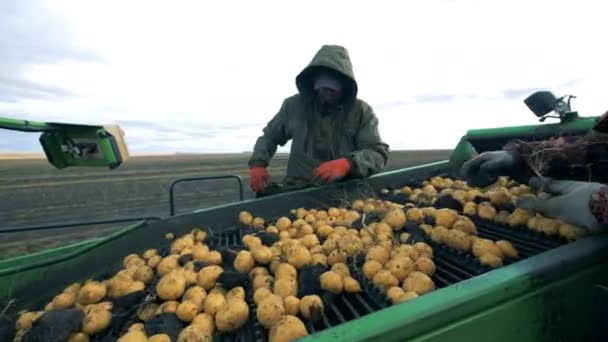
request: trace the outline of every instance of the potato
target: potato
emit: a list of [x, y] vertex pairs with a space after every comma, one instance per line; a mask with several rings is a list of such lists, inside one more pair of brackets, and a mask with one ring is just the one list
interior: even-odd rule
[[399, 284], [399, 280], [389, 271], [384, 269], [379, 271], [378, 271], [372, 280], [374, 284], [378, 287], [386, 290], [393, 286], [395, 286]]
[[479, 257], [479, 262], [483, 265], [485, 265], [490, 267], [495, 268], [499, 267], [503, 265], [502, 259], [494, 254], [492, 253], [486, 252], [488, 253], [485, 253]]
[[296, 268], [292, 265], [288, 263], [281, 263], [278, 267], [275, 273], [275, 275], [277, 279], [284, 278], [292, 278], [297, 279], [297, 272]]
[[179, 254], [183, 249], [188, 248], [188, 244], [187, 240], [182, 237], [177, 239], [172, 243], [170, 251], [171, 251], [171, 254]]
[[383, 265], [379, 262], [374, 260], [369, 260], [364, 263], [363, 268], [363, 272], [365, 276], [369, 279], [373, 279], [377, 272], [383, 269]]
[[416, 271], [417, 270], [431, 277], [435, 274], [436, 268], [434, 262], [430, 259], [426, 257], [419, 257], [415, 262]]
[[423, 242], [419, 242], [414, 244], [414, 249], [418, 252], [420, 256], [425, 256], [432, 260], [433, 257], [433, 251], [431, 247], [431, 246]]
[[404, 280], [410, 272], [414, 270], [414, 262], [409, 257], [405, 256], [399, 256], [392, 259], [386, 264], [386, 269], [400, 282]]
[[397, 304], [401, 298], [405, 295], [405, 292], [401, 287], [397, 286], [393, 286], [387, 290], [386, 294], [388, 298], [391, 302], [393, 304]]
[[258, 306], [261, 301], [262, 300], [269, 295], [273, 293], [272, 292], [268, 287], [262, 287], [255, 290], [253, 298], [255, 303], [256, 303]]
[[300, 299], [294, 296], [289, 296], [284, 298], [284, 303], [286, 311], [286, 314], [295, 316], [299, 315], [300, 311]]
[[256, 316], [258, 320], [264, 327], [269, 328], [279, 322], [286, 311], [283, 299], [279, 296], [274, 294], [270, 294], [261, 301], [258, 306]]
[[295, 316], [290, 315], [286, 315], [276, 324], [272, 326], [270, 330], [269, 337], [269, 342], [290, 342], [309, 335], [304, 324], [300, 319]]
[[145, 322], [146, 321], [153, 317], [159, 310], [159, 305], [154, 303], [148, 303], [141, 305], [137, 310], [137, 316], [140, 320]]
[[473, 244], [472, 249], [473, 253], [476, 257], [480, 257], [484, 254], [490, 253], [495, 255], [501, 259], [504, 257], [502, 251], [492, 240], [486, 239], [481, 239], [477, 238]]
[[277, 227], [280, 232], [288, 230], [292, 225], [292, 223], [290, 219], [286, 217], [281, 217], [276, 221], [275, 226]]
[[510, 212], [505, 210], [502, 210], [498, 212], [494, 219], [495, 222], [502, 224], [508, 224], [509, 218], [511, 214]]
[[334, 230], [333, 227], [327, 224], [323, 224], [317, 227], [317, 234], [322, 237], [326, 238], [333, 233]]
[[175, 237], [176, 236], [172, 233], [170, 232], [165, 234], [165, 238], [169, 240], [173, 240]]
[[211, 336], [214, 333], [215, 329], [215, 324], [214, 317], [210, 315], [207, 313], [200, 313], [192, 320], [191, 325], [195, 325], [199, 327], [202, 331]]
[[336, 263], [345, 263], [347, 260], [348, 256], [345, 252], [338, 249], [334, 249], [336, 250], [331, 251], [328, 256], [327, 259], [327, 264], [332, 265]]
[[199, 243], [195, 245], [191, 248], [191, 252], [193, 260], [204, 260], [208, 257], [207, 256], [210, 251], [208, 246]]
[[147, 340], [147, 342], [171, 342], [171, 339], [169, 335], [165, 334], [155, 334], [157, 335], [150, 336]]
[[561, 223], [558, 228], [558, 231], [559, 235], [569, 241], [573, 241], [578, 239], [586, 235], [586, 231], [583, 229], [574, 225], [565, 223]]
[[230, 291], [227, 292], [226, 297], [227, 300], [234, 299], [235, 299], [245, 300], [245, 291], [243, 287], [240, 286], [232, 288]]
[[153, 280], [154, 276], [154, 272], [151, 267], [144, 265], [137, 267], [136, 271], [133, 277], [134, 280], [143, 282], [144, 284], [148, 284]]
[[53, 309], [64, 309], [73, 307], [76, 301], [76, 295], [73, 293], [63, 292], [63, 293], [56, 295], [53, 299], [51, 303], [52, 303]]
[[222, 267], [215, 265], [214, 265], [204, 267], [198, 272], [197, 277], [197, 284], [207, 291], [212, 289], [216, 284], [218, 278], [223, 271]]
[[212, 342], [212, 336], [208, 334], [201, 326], [197, 325], [193, 325], [191, 324], [185, 328], [179, 333], [178, 337], [177, 342], [194, 342], [192, 341], [201, 342]]
[[320, 246], [320, 242], [317, 236], [313, 233], [309, 233], [305, 235], [300, 239], [300, 240], [303, 246], [304, 246], [309, 249], [311, 249], [316, 246]]
[[74, 333], [69, 336], [68, 342], [89, 342], [90, 340], [89, 336], [86, 334], [82, 332], [77, 332], [79, 333]]
[[461, 231], [467, 234], [472, 234], [477, 235], [477, 230], [475, 225], [468, 217], [464, 216], [459, 216], [454, 223], [452, 227], [452, 229]]
[[408, 301], [417, 297], [419, 297], [419, 296], [416, 292], [410, 291], [405, 291], [403, 295], [399, 296], [394, 304], [402, 303], [403, 302]]
[[258, 276], [254, 278], [253, 283], [253, 289], [255, 290], [266, 287], [266, 288], [270, 288], [273, 286], [274, 282], [274, 278], [266, 275], [267, 276]]
[[431, 232], [430, 238], [433, 242], [438, 243], [444, 243], [446, 242], [449, 231], [446, 227], [442, 226], [436, 226]]
[[406, 217], [407, 221], [415, 222], [416, 223], [420, 223], [422, 222], [424, 218], [424, 214], [422, 210], [418, 208], [409, 208], [406, 212]]
[[506, 224], [507, 223], [512, 227], [521, 226], [525, 226], [530, 218], [532, 217], [532, 214], [528, 211], [524, 209], [518, 208], [517, 208], [508, 216]]
[[202, 261], [203, 261], [208, 264], [213, 265], [221, 265], [222, 263], [222, 258], [221, 254], [217, 251], [210, 251], [203, 257]]
[[169, 256], [162, 258], [162, 259], [156, 268], [158, 273], [161, 277], [167, 274], [173, 270], [179, 267], [178, 256], [176, 255], [169, 255]]
[[459, 230], [453, 229], [448, 231], [447, 235], [444, 238], [443, 242], [450, 247], [458, 250], [465, 251], [470, 251], [472, 244], [470, 237], [465, 233]]
[[362, 291], [361, 287], [358, 281], [350, 276], [347, 276], [343, 278], [344, 288], [345, 291], [351, 293], [358, 293]]
[[247, 304], [243, 299], [237, 298], [232, 298], [223, 305], [215, 315], [215, 325], [218, 331], [228, 333], [235, 332], [247, 322], [249, 315], [249, 308]]
[[366, 258], [367, 261], [372, 260], [376, 261], [383, 265], [385, 265], [388, 261], [390, 256], [390, 252], [386, 249], [380, 246], [375, 246], [371, 248], [367, 251]]
[[121, 336], [117, 341], [118, 342], [147, 342], [147, 338], [145, 332], [136, 330], [131, 330], [133, 331], [128, 331], [125, 335]]
[[[139, 259], [139, 255], [135, 253], [134, 253], [127, 255], [123, 260], [123, 266], [126, 267], [128, 267], [127, 266], [131, 260]], [[65, 290], [64, 291], [65, 293]]]
[[294, 245], [289, 251], [287, 258], [287, 262], [294, 266], [296, 268], [300, 268], [304, 266], [309, 265], [312, 260], [312, 255], [310, 255], [310, 251], [305, 247], [301, 245]]
[[336, 272], [332, 271], [328, 271], [323, 273], [320, 277], [321, 288], [332, 293], [337, 294], [341, 293], [343, 289], [343, 280], [341, 276]]
[[203, 242], [205, 241], [207, 236], [207, 232], [199, 229], [194, 233], [195, 235], [195, 241], [198, 242]]
[[431, 278], [427, 275], [419, 271], [412, 271], [408, 276], [403, 283], [403, 289], [406, 291], [411, 291], [415, 292], [420, 295], [422, 295], [434, 290], [435, 286]]
[[480, 218], [487, 220], [494, 220], [496, 216], [497, 213], [495, 208], [488, 202], [483, 202], [478, 205], [477, 209], [477, 213]]
[[20, 315], [15, 324], [16, 330], [29, 330], [32, 326], [32, 324], [45, 312], [41, 311], [34, 311], [30, 312], [26, 312]]
[[249, 251], [243, 250], [238, 252], [233, 264], [236, 271], [242, 273], [248, 273], [252, 270], [255, 265], [255, 260], [252, 254]]
[[79, 304], [84, 305], [95, 304], [100, 302], [107, 294], [107, 286], [103, 283], [96, 281], [90, 281], [83, 286], [78, 293], [76, 300]]
[[255, 267], [249, 274], [249, 278], [253, 280], [256, 276], [263, 275], [269, 275], [268, 269], [266, 267], [258, 266], [259, 267]]
[[142, 255], [143, 259], [148, 260], [153, 256], [158, 255], [158, 251], [155, 249], [147, 249]]
[[514, 246], [508, 241], [504, 240], [499, 240], [494, 243], [501, 249], [501, 250], [504, 255], [510, 258], [516, 258], [518, 255], [518, 253]]
[[339, 276], [345, 277], [350, 276], [350, 271], [348, 267], [345, 263], [334, 263], [336, 264], [332, 265], [331, 270], [339, 274], [341, 275]]
[[155, 269], [156, 269], [158, 265], [159, 265], [163, 258], [159, 255], [154, 255], [148, 260], [147, 265], [152, 268]]
[[245, 235], [242, 239], [243, 244], [249, 249], [251, 249], [255, 246], [259, 246], [262, 245], [261, 239], [258, 237], [251, 235]]
[[309, 295], [304, 297], [300, 301], [300, 306], [299, 310], [304, 318], [315, 322], [322, 318], [324, 310], [324, 305], [320, 297], [316, 295]]
[[180, 298], [184, 292], [186, 286], [186, 282], [182, 274], [174, 271], [162, 277], [156, 286], [156, 293], [161, 299], [165, 300], [176, 300]]
[[93, 335], [102, 331], [109, 326], [112, 319], [112, 313], [107, 310], [99, 310], [88, 313], [84, 318], [82, 322], [82, 332], [83, 332], [89, 335]]
[[312, 259], [311, 264], [313, 265], [320, 264], [324, 266], [327, 266], [328, 264], [328, 259], [326, 255], [321, 253], [316, 253], [318, 254], [312, 254]]
[[402, 243], [408, 243], [406, 242], [410, 239], [411, 235], [410, 233], [405, 232], [400, 234], [399, 241]]
[[264, 219], [260, 217], [257, 217], [253, 219], [252, 226], [255, 228], [259, 229], [263, 229], [265, 225], [265, 221]]
[[179, 302], [175, 301], [167, 301], [162, 303], [159, 307], [157, 311], [157, 313], [174, 313], [176, 312], [179, 305]]
[[463, 214], [469, 216], [473, 216], [477, 214], [477, 204], [474, 202], [466, 202], [463, 208]]
[[181, 320], [185, 322], [191, 322], [194, 318], [199, 312], [199, 311], [202, 307], [198, 306], [197, 303], [196, 303], [189, 301], [183, 301], [178, 305], [176, 313], [177, 317]]
[[391, 251], [391, 258], [395, 258], [398, 256], [402, 256], [409, 257], [412, 261], [416, 260], [419, 256], [420, 255], [418, 251], [411, 245], [404, 244], [397, 247]]
[[390, 225], [385, 222], [381, 222], [376, 225], [374, 230], [376, 235], [380, 235], [387, 234], [392, 236], [393, 233], [392, 228]]
[[218, 311], [226, 302], [225, 296], [220, 292], [212, 292], [214, 293], [209, 293], [204, 303], [203, 308], [204, 312], [212, 316], [216, 316], [215, 315]]
[[295, 231], [297, 231], [296, 236], [299, 237], [304, 237], [308, 235], [312, 235], [308, 237], [307, 243], [311, 244], [312, 243], [314, 247], [314, 241], [316, 241], [311, 238], [311, 236], [317, 237], [314, 234], [314, 228], [309, 224], [305, 224], [300, 228]]
[[241, 211], [239, 214], [239, 220], [242, 224], [250, 226], [253, 222], [253, 215], [247, 211]]
[[262, 245], [258, 246], [254, 246], [251, 250], [251, 254], [255, 260], [258, 264], [264, 265], [268, 264], [272, 260], [273, 254], [270, 248], [266, 246]]
[[285, 278], [280, 278], [275, 281], [273, 288], [273, 292], [283, 298], [290, 296], [297, 296], [298, 290], [298, 284], [296, 279], [288, 277], [283, 277]]
[[443, 209], [438, 209], [435, 213], [435, 221], [437, 226], [442, 226], [448, 229], [452, 228], [452, 227], [454, 223], [458, 217], [458, 213], [455, 210], [446, 208], [441, 208]]
[[266, 228], [266, 231], [270, 233], [274, 233], [278, 234], [279, 232], [278, 228], [274, 226], [270, 226]]
[[358, 236], [351, 234], [347, 234], [341, 238], [337, 242], [338, 248], [343, 251], [349, 256], [351, 257], [359, 253], [363, 248], [363, 244]]
[[106, 301], [96, 304], [92, 304], [84, 306], [82, 309], [85, 314], [85, 315], [91, 312], [96, 311], [102, 310], [111, 311], [113, 308], [113, 303], [110, 301]]

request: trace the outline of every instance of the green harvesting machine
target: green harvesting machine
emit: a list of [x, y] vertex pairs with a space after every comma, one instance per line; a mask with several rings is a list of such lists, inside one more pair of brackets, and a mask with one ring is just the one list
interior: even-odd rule
[[[437, 289], [416, 299], [392, 306], [383, 294], [361, 275], [360, 263], [350, 259], [351, 274], [361, 282], [363, 292], [356, 294], [343, 294], [331, 297], [320, 320], [306, 323], [309, 334], [302, 341], [596, 341], [605, 340], [603, 329], [608, 324], [608, 235], [588, 236], [571, 242], [523, 229], [510, 228], [476, 218], [475, 222], [480, 236], [495, 240], [504, 239], [511, 241], [520, 253], [516, 259], [506, 259], [504, 267], [490, 269], [478, 263], [472, 256], [441, 245], [433, 245], [436, 272], [432, 278]], [[448, 160], [421, 165], [375, 175], [370, 178], [284, 193], [257, 199], [246, 200], [159, 219], [137, 221], [107, 236], [0, 261], [0, 341], [12, 341], [16, 316], [20, 311], [40, 309], [69, 284], [93, 278], [100, 279], [121, 269], [124, 257], [132, 253], [141, 253], [150, 248], [167, 251], [170, 241], [164, 237], [169, 231], [177, 236], [190, 232], [194, 227], [205, 227], [208, 233], [206, 242], [214, 249], [238, 249], [246, 229], [238, 223], [238, 212], [246, 210], [270, 221], [290, 214], [290, 210], [298, 207], [313, 208], [340, 206], [343, 200], [358, 197], [364, 191], [367, 196], [383, 197], [383, 189], [415, 184], [434, 176], [455, 175], [460, 165], [476, 153], [500, 148], [510, 139], [536, 140], [562, 135], [585, 134], [597, 121], [597, 117], [580, 117], [570, 109], [568, 97], [557, 99], [549, 92], [537, 92], [526, 99], [526, 104], [542, 121], [552, 113], [559, 119], [558, 123], [473, 130], [464, 135]], [[248, 323], [234, 334], [215, 334], [214, 341], [267, 341], [268, 335], [257, 320], [252, 308]], [[95, 341], [114, 340], [116, 335], [109, 332], [102, 337], [93, 337]]]

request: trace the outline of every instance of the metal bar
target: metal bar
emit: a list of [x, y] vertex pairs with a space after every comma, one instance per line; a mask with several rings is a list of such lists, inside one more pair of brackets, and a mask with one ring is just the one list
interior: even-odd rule
[[7, 233], [13, 233], [31, 231], [35, 231], [66, 228], [81, 226], [99, 225], [117, 223], [136, 221], [145, 220], [160, 220], [160, 217], [150, 216], [144, 217], [138, 217], [115, 219], [111, 220], [89, 221], [80, 222], [62, 223], [58, 223], [41, 225], [35, 226], [13, 227], [0, 229], [0, 234]]
[[239, 189], [239, 197], [240, 201], [244, 201], [243, 179], [238, 175], [232, 175], [228, 175], [208, 176], [195, 177], [181, 178], [176, 180], [171, 183], [169, 192], [170, 212], [170, 216], [175, 216], [174, 189], [176, 184], [185, 182], [200, 181], [214, 180], [223, 179], [236, 179], [238, 183]]
[[25, 132], [40, 132], [48, 130], [52, 128], [51, 126], [44, 122], [31, 121], [27, 120], [16, 119], [6, 118], [0, 117], [0, 128], [8, 129], [13, 130]]

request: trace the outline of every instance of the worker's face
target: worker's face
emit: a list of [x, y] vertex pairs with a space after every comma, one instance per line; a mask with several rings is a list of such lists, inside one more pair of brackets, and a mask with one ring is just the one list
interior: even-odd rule
[[334, 105], [338, 104], [342, 97], [342, 93], [339, 91], [324, 87], [322, 87], [316, 90], [321, 103], [323, 104]]

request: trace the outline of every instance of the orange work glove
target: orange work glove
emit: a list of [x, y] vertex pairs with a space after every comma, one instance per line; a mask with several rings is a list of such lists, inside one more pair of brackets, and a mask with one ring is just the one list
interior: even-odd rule
[[322, 163], [318, 168], [313, 171], [314, 175], [326, 181], [332, 181], [338, 178], [343, 177], [347, 175], [351, 168], [351, 164], [345, 157], [340, 159], [334, 160]]
[[258, 192], [262, 192], [265, 188], [270, 182], [270, 176], [265, 167], [255, 166], [250, 169], [250, 186], [253, 191]]

